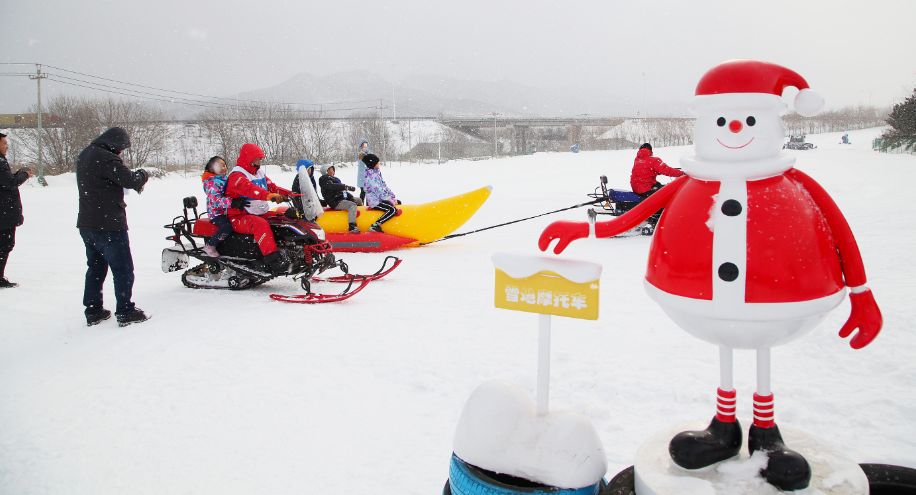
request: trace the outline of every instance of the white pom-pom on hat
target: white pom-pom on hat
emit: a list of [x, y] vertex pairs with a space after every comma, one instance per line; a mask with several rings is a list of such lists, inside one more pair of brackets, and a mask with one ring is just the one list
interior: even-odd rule
[[798, 114], [805, 117], [811, 117], [816, 115], [823, 109], [825, 102], [824, 98], [816, 92], [810, 89], [805, 88], [800, 90], [796, 96], [795, 95], [793, 106]]

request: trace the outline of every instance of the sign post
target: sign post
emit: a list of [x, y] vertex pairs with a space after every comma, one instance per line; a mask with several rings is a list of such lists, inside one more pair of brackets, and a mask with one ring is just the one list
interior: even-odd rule
[[552, 315], [582, 319], [597, 320], [599, 307], [599, 281], [602, 268], [599, 264], [583, 261], [503, 253], [495, 253], [492, 258], [496, 270], [494, 300], [495, 306], [499, 308], [539, 314], [538, 378], [537, 383], [537, 413], [542, 416], [547, 414], [549, 398], [550, 341]]

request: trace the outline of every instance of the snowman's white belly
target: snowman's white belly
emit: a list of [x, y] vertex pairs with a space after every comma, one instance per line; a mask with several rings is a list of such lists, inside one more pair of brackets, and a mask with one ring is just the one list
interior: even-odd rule
[[781, 345], [801, 336], [813, 329], [829, 311], [836, 307], [845, 297], [845, 289], [826, 297], [802, 302], [768, 303], [732, 303], [724, 301], [694, 299], [667, 293], [647, 282], [645, 286], [648, 293], [662, 308], [671, 319], [691, 335], [711, 343], [741, 349], [754, 349]]

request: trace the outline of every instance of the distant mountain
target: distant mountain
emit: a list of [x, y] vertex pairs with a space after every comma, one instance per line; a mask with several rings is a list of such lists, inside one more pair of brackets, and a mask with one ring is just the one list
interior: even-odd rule
[[[430, 75], [415, 75], [392, 82], [372, 73], [352, 71], [323, 76], [301, 73], [278, 85], [240, 94], [240, 98], [259, 100], [291, 102], [342, 102], [334, 105], [326, 105], [321, 108], [335, 115], [352, 113], [354, 107], [374, 107], [363, 109], [363, 113], [375, 113], [381, 99], [385, 116], [392, 116], [396, 110], [397, 116], [480, 116], [496, 112], [505, 116], [546, 116], [569, 117], [585, 114], [608, 116], [635, 115], [638, 109], [626, 99], [583, 88], [537, 88], [509, 81], [485, 82]], [[680, 113], [684, 110], [664, 104], [649, 112], [669, 115]]]
[[[389, 80], [369, 72], [352, 71], [325, 75], [301, 73], [280, 84], [237, 94], [239, 99], [300, 103], [326, 103], [322, 106], [298, 107], [317, 110], [321, 108], [329, 115], [336, 116], [357, 113], [376, 114], [381, 99], [384, 115], [390, 117], [396, 112], [397, 116], [430, 117], [440, 116], [483, 116], [495, 112], [503, 116], [520, 117], [528, 116], [573, 117], [588, 114], [592, 116], [635, 116], [639, 115], [672, 116], [686, 115], [685, 103], [653, 102], [640, 112], [641, 97], [598, 83], [584, 83], [580, 86], [544, 88], [531, 86], [511, 81], [478, 81], [424, 74]], [[35, 103], [35, 84], [26, 78], [6, 78], [0, 97], [0, 113], [24, 112]], [[105, 98], [105, 93], [51, 82], [42, 89], [44, 102], [61, 94], [99, 98]], [[203, 109], [198, 106], [141, 100], [158, 106], [168, 114], [178, 118], [192, 118]]]

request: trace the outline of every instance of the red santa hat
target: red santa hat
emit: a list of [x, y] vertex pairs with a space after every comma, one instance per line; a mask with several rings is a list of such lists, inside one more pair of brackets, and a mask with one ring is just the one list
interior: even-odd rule
[[776, 64], [753, 60], [732, 60], [720, 64], [707, 71], [696, 86], [696, 98], [691, 106], [696, 109], [711, 107], [718, 108], [726, 108], [738, 106], [766, 107], [777, 106], [785, 107], [781, 97], [785, 87], [796, 87], [799, 91], [794, 100], [795, 111], [803, 116], [814, 116], [824, 107], [824, 100], [820, 95], [810, 89], [806, 80], [796, 72]]

